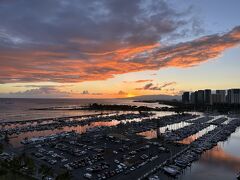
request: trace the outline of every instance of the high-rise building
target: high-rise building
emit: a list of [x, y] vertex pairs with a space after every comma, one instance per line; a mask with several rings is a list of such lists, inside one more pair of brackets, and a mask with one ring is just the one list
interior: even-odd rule
[[186, 104], [189, 103], [189, 102], [190, 98], [189, 100], [190, 96], [189, 98], [190, 94], [189, 92], [184, 92], [182, 96], [182, 102]]
[[[204, 90], [198, 90], [197, 93], [197, 104], [204, 104]], [[195, 93], [196, 93], [196, 92], [195, 91]]]
[[231, 104], [231, 90], [229, 90], [231, 89], [227, 90], [226, 101], [228, 104]]
[[212, 102], [211, 98], [212, 99], [211, 93], [211, 89], [205, 89], [204, 92], [204, 102], [205, 104], [209, 104], [209, 106]]
[[195, 92], [192, 92], [190, 96], [190, 100], [191, 104], [195, 104], [196, 103], [196, 99]]
[[233, 104], [240, 104], [240, 89], [229, 89], [227, 92], [227, 99], [228, 103]]
[[221, 95], [219, 94], [213, 94], [211, 95], [212, 97], [212, 104], [220, 104], [221, 102]]
[[226, 103], [226, 91], [224, 90], [216, 90], [216, 94], [218, 95], [218, 98], [220, 98], [219, 103]]
[[227, 94], [226, 95], [226, 90], [216, 90], [216, 93], [214, 94], [213, 95], [211, 89], [206, 89], [204, 90], [198, 90], [194, 92], [190, 93], [188, 92], [184, 92], [182, 95], [182, 102], [185, 103], [208, 105], [215, 104], [221, 104], [225, 103], [232, 104], [240, 104], [240, 89], [231, 89], [227, 90]]

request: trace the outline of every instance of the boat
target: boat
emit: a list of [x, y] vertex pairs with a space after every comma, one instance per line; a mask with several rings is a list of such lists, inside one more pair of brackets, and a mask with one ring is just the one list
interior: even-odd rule
[[163, 169], [165, 172], [166, 173], [174, 177], [178, 176], [176, 175], [179, 174], [179, 171], [171, 167], [167, 166], [166, 165]]
[[238, 180], [240, 180], [240, 172], [239, 172], [236, 177]]

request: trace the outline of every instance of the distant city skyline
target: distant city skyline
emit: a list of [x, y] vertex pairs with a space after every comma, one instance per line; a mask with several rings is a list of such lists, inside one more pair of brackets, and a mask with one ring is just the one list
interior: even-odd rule
[[205, 89], [197, 90], [192, 92], [184, 91], [182, 95], [182, 102], [186, 104], [203, 104], [207, 105], [220, 104], [240, 104], [240, 88], [232, 88], [234, 89], [230, 89], [222, 90], [224, 89], [219, 90]]
[[161, 94], [181, 96], [183, 91], [195, 91], [199, 89], [223, 89], [240, 88], [240, 68], [240, 1], [234, 0], [230, 2], [214, 0], [210, 1], [204, 0], [189, 1], [184, 0], [179, 4], [178, 0], [166, 1], [162, 0], [146, 1], [137, 0], [133, 1], [124, 0], [108, 1], [77, 1], [72, 0], [48, 1], [36, 1], [32, 2], [24, 0], [19, 1], [15, 0], [10, 1], [2, 0], [0, 6], [0, 97], [47, 98], [121, 98], [148, 95], [156, 95]]

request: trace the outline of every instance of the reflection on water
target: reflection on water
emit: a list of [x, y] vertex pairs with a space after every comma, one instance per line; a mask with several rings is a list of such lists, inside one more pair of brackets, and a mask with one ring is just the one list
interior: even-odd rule
[[71, 116], [79, 116], [83, 115], [96, 114], [100, 112], [90, 111], [53, 111], [35, 111], [26, 109], [24, 113], [16, 111], [14, 112], [8, 113], [4, 113], [0, 112], [0, 121], [14, 121], [29, 120], [38, 119], [53, 118]]
[[205, 152], [202, 156], [200, 160], [192, 164], [191, 168], [187, 169], [184, 173], [179, 179], [184, 180], [193, 180], [191, 179], [198, 180], [214, 180], [212, 179], [221, 180], [234, 180], [236, 179], [236, 175], [240, 170], [240, 135], [240, 128], [238, 128], [235, 133], [234, 133], [224, 142], [219, 142], [217, 146], [210, 150]]
[[47, 136], [53, 134], [57, 134], [57, 133], [74, 131], [77, 133], [81, 134], [86, 132], [87, 130], [95, 127], [108, 126], [114, 126], [120, 123], [118, 122], [120, 121], [112, 120], [114, 121], [106, 122], [93, 122], [89, 125], [80, 126], [68, 127], [67, 126], [62, 128], [51, 130], [35, 131], [22, 133], [18, 135], [14, 135], [10, 137], [10, 145], [11, 143], [14, 147], [18, 147], [22, 145], [21, 144], [20, 142], [25, 138], [30, 138], [28, 139], [35, 137], [43, 136]]
[[[176, 130], [180, 128], [183, 128], [185, 126], [190, 125], [190, 123], [184, 122], [182, 120], [182, 122], [169, 125], [162, 127], [159, 128], [160, 132], [161, 133], [165, 133], [167, 131]], [[147, 139], [150, 139], [157, 138], [157, 131], [153, 129], [151, 129], [151, 130], [138, 133], [137, 134], [141, 136], [143, 136]]]
[[152, 129], [152, 130], [141, 132], [136, 134], [142, 136], [143, 136], [147, 139], [150, 139], [157, 138], [157, 131]]
[[160, 132], [163, 133], [165, 133], [167, 131], [178, 130], [176, 129], [182, 128], [188, 125], [189, 125], [191, 124], [183, 121], [182, 122], [169, 125], [165, 126], [160, 128]]
[[233, 170], [234, 171], [238, 171], [240, 168], [240, 157], [235, 156], [225, 151], [218, 145], [219, 146], [214, 147], [212, 150], [208, 151], [202, 156], [201, 160], [203, 163], [207, 161], [207, 162], [212, 164], [215, 165], [222, 166], [226, 166], [228, 168]]
[[192, 135], [180, 141], [179, 142], [179, 143], [184, 144], [189, 144], [196, 140], [197, 139], [210, 131], [213, 131], [211, 130], [215, 129], [216, 126], [212, 125], [209, 126], [203, 129], [195, 134]]
[[92, 127], [101, 126], [115, 126], [119, 124], [120, 122], [116, 120], [113, 120], [109, 122], [100, 121], [98, 122], [92, 122], [90, 126]]
[[161, 112], [157, 111], [152, 111], [153, 115], [150, 117], [137, 118], [131, 119], [127, 119], [122, 121], [122, 123], [128, 123], [135, 122], [139, 122], [143, 120], [149, 119], [158, 118], [171, 115], [176, 114], [175, 112], [169, 111], [159, 111]]
[[172, 115], [177, 113], [170, 111], [154, 111], [152, 112], [156, 115], [151, 117], [154, 118], [156, 118], [166, 116]]
[[10, 144], [14, 146], [14, 147], [18, 147], [22, 144], [19, 143], [25, 138], [29, 138], [42, 136], [46, 136], [52, 134], [54, 134], [62, 132], [62, 130], [58, 129], [54, 129], [56, 130], [52, 130], [36, 131], [22, 133], [18, 135], [16, 135], [10, 136]]

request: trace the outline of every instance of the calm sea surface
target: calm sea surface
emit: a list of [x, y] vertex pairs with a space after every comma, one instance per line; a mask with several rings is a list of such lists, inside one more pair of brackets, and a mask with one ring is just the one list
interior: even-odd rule
[[92, 103], [109, 104], [117, 104], [134, 105], [141, 106], [143, 105], [152, 107], [156, 107], [165, 106], [157, 103], [147, 103], [133, 102], [133, 100], [125, 99], [0, 99], [0, 121], [12, 121], [36, 119], [41, 119], [51, 117], [74, 116], [88, 114], [100, 113], [93, 111], [85, 111], [63, 110], [46, 110], [42, 111], [36, 110], [29, 110], [35, 108], [58, 107], [75, 107], [84, 106], [88, 105]]
[[227, 140], [223, 142], [219, 142], [217, 146], [203, 154], [200, 160], [192, 164], [191, 168], [188, 168], [184, 173], [179, 179], [184, 180], [237, 180], [236, 175], [240, 170], [240, 128], [238, 128]]

